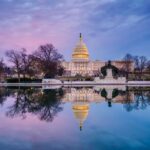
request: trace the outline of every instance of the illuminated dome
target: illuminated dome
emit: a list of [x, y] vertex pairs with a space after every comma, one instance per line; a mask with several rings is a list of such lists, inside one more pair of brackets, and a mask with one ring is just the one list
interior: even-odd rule
[[80, 130], [82, 130], [82, 126], [84, 121], [85, 121], [88, 115], [89, 107], [89, 105], [87, 104], [80, 104], [76, 103], [78, 104], [74, 104], [72, 108], [74, 113], [75, 118], [79, 121]]
[[81, 61], [80, 60], [84, 61], [88, 61], [89, 59], [89, 55], [88, 50], [84, 42], [83, 43], [81, 32], [80, 34], [80, 38], [79, 42], [76, 46], [72, 55], [72, 60], [75, 61], [79, 61], [77, 60]]

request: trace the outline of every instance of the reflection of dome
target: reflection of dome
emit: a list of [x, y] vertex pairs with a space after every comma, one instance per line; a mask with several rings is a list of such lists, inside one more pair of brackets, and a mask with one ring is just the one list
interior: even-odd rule
[[82, 40], [82, 36], [80, 32], [80, 40], [78, 44], [76, 46], [72, 55], [72, 59], [75, 60], [80, 60], [85, 61], [89, 60], [89, 55], [88, 50], [85, 44]]
[[89, 105], [88, 104], [84, 104], [76, 103], [78, 104], [74, 104], [72, 108], [76, 119], [79, 121], [80, 126], [80, 130], [82, 130], [82, 127], [83, 123], [86, 119], [88, 115], [89, 107]]

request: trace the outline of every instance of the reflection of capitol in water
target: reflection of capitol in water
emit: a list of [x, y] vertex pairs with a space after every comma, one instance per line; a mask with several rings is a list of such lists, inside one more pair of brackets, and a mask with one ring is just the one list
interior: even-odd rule
[[108, 106], [110, 107], [112, 102], [113, 103], [126, 103], [134, 100], [134, 94], [130, 92], [126, 92], [126, 88], [117, 88], [113, 89], [112, 87], [97, 87], [93, 88], [68, 88], [63, 90], [65, 90], [65, 94], [62, 100], [64, 102], [71, 102], [72, 104], [72, 110], [76, 119], [78, 120], [80, 129], [81, 131], [84, 122], [87, 118], [89, 111], [90, 107], [90, 103], [93, 103], [108, 102]]
[[80, 130], [82, 130], [83, 123], [86, 119], [88, 115], [89, 109], [89, 104], [85, 102], [75, 102], [72, 107], [72, 109], [74, 113], [75, 117], [79, 122]]
[[98, 102], [100, 98], [100, 95], [97, 93], [91, 88], [69, 88], [65, 90], [66, 92], [66, 93], [63, 99], [64, 102], [81, 102], [79, 101], [84, 102], [82, 101], [89, 102]]
[[[93, 102], [97, 103], [104, 102], [106, 100], [111, 99], [112, 102], [117, 103], [124, 103], [128, 100], [132, 101], [134, 98], [134, 94], [131, 92], [127, 92], [125, 88], [124, 89], [120, 88], [113, 88], [114, 86], [112, 87], [105, 87], [83, 88], [67, 88], [63, 90], [65, 90], [65, 94], [62, 100], [64, 102], [84, 102], [89, 103]], [[103, 94], [103, 91], [105, 91], [105, 94]]]

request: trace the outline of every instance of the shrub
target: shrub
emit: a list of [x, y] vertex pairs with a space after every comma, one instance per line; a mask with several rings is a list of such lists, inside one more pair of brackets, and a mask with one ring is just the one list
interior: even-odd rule
[[[38, 83], [42, 82], [42, 79], [37, 79], [25, 78], [21, 78], [20, 81], [22, 83]], [[10, 78], [6, 79], [6, 82], [9, 83], [18, 83], [18, 78]]]

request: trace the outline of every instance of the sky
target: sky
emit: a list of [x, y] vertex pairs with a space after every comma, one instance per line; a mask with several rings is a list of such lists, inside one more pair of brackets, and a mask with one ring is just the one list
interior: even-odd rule
[[30, 54], [37, 49], [39, 45], [49, 43], [51, 43], [57, 48], [59, 52], [63, 54], [66, 60], [70, 60], [72, 52], [75, 46], [78, 41], [80, 31], [83, 35], [83, 39], [87, 46], [92, 60], [113, 60], [122, 59], [127, 52], [133, 55], [142, 55], [146, 56], [150, 59], [150, 0], [0, 0], [0, 57], [4, 57], [5, 52], [10, 49], [17, 49], [26, 48]]

